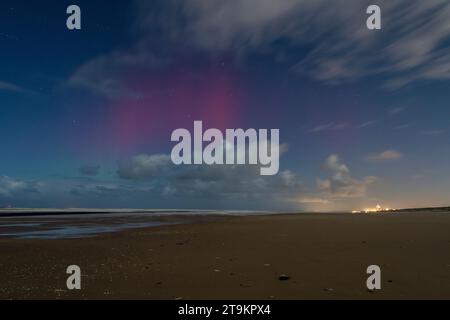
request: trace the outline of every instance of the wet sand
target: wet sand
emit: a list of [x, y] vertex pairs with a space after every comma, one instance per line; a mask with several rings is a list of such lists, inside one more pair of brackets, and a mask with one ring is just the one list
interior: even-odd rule
[[[399, 213], [376, 215], [327, 214], [309, 214], [269, 216], [194, 218], [201, 221], [188, 224], [129, 230], [80, 239], [48, 240], [0, 238], [0, 299], [93, 299], [328, 299], [450, 299], [450, 213], [420, 213]], [[373, 264], [380, 265], [382, 272], [382, 291], [369, 292], [366, 287], [366, 268]], [[68, 291], [66, 287], [66, 267], [75, 264], [82, 268], [82, 291]], [[282, 275], [289, 276], [288, 280], [280, 281]]]

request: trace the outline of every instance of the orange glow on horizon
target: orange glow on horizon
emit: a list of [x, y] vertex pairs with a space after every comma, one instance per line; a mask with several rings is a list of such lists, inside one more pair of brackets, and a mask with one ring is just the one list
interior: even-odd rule
[[372, 208], [366, 208], [362, 210], [357, 210], [351, 212], [353, 213], [373, 213], [386, 212], [395, 211], [395, 209], [387, 208], [382, 208], [381, 205], [377, 204], [376, 207]]

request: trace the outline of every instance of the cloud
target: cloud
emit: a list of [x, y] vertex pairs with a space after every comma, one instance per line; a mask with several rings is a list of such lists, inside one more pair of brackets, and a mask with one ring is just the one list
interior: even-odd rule
[[413, 126], [412, 125], [411, 123], [405, 123], [407, 124], [402, 124], [394, 127], [395, 130], [402, 130], [407, 129]]
[[19, 197], [22, 195], [35, 193], [39, 193], [39, 189], [40, 185], [39, 183], [35, 182], [26, 181], [13, 178], [6, 176], [0, 176], [0, 197], [6, 198]]
[[415, 174], [414, 174], [410, 177], [414, 180], [420, 180], [425, 178], [426, 176], [425, 174], [421, 173], [417, 173]]
[[368, 161], [378, 162], [387, 161], [399, 160], [399, 159], [403, 158], [403, 154], [395, 150], [387, 150], [377, 154], [369, 155], [367, 158]]
[[349, 168], [344, 164], [340, 162], [338, 155], [330, 155], [324, 163], [323, 168], [326, 172], [330, 173], [331, 177], [324, 180], [319, 179], [317, 183], [320, 192], [333, 199], [344, 198], [356, 198], [365, 196], [366, 194], [367, 187], [376, 181], [376, 177], [370, 176], [363, 178], [362, 180], [356, 179], [351, 176]]
[[129, 199], [138, 194], [147, 193], [147, 194], [151, 192], [153, 188], [146, 186], [142, 186], [130, 185], [114, 182], [90, 181], [91, 182], [78, 183], [74, 185], [69, 184], [68, 188], [69, 188], [71, 194], [80, 197], [95, 198], [116, 199]]
[[[442, 46], [450, 35], [450, 3], [445, 0], [416, 1], [406, 0], [390, 1], [382, 0], [377, 3], [382, 9], [382, 20], [383, 30], [379, 32], [368, 30], [365, 25], [367, 17], [366, 8], [373, 3], [368, 0], [318, 0], [314, 1], [298, 0], [275, 1], [269, 0], [189, 0], [181, 1], [173, 0], [166, 7], [164, 30], [178, 41], [188, 42], [203, 49], [217, 51], [234, 51], [240, 54], [271, 47], [278, 40], [285, 40], [291, 47], [307, 46], [311, 48], [308, 56], [295, 64], [293, 70], [311, 75], [315, 79], [331, 82], [356, 79], [362, 76], [384, 74], [391, 76], [388, 86], [399, 87], [420, 79], [450, 79], [450, 48]], [[154, 29], [155, 13], [142, 0], [138, 2], [140, 10], [140, 27]]]
[[330, 202], [330, 200], [325, 198], [315, 197], [299, 197], [301, 198], [291, 200], [302, 204], [310, 204], [314, 205], [321, 204], [329, 204]]
[[259, 166], [239, 165], [234, 166], [200, 166], [188, 167], [176, 174], [170, 182], [171, 187], [179, 194], [196, 197], [200, 196], [225, 199], [248, 199], [257, 199], [267, 201], [279, 201], [289, 197], [301, 191], [301, 182], [294, 173], [288, 170], [282, 171], [277, 175], [273, 176], [261, 176], [259, 170]]
[[14, 84], [8, 82], [0, 81], [0, 91], [8, 91], [18, 93], [33, 93], [32, 91], [28, 90]]
[[377, 123], [377, 121], [367, 121], [365, 122], [364, 122], [356, 126], [357, 129], [361, 129], [366, 128], [373, 125]]
[[421, 132], [421, 134], [426, 135], [432, 136], [441, 135], [447, 132], [447, 130], [443, 129], [433, 129], [429, 130], [425, 130]]
[[95, 176], [99, 174], [100, 170], [100, 166], [96, 166], [84, 165], [80, 167], [79, 170], [81, 174], [91, 176]]
[[281, 171], [277, 176], [260, 176], [259, 167], [243, 165], [229, 166], [175, 166], [165, 161], [163, 155], [141, 155], [130, 159], [127, 163], [132, 165], [133, 170], [127, 171], [129, 167], [121, 172], [124, 178], [112, 177], [107, 179], [91, 178], [74, 178], [56, 179], [36, 182], [7, 177], [0, 177], [0, 204], [11, 204], [18, 207], [58, 207], [65, 208], [69, 207], [106, 208], [153, 208], [232, 209], [265, 210], [298, 209], [299, 203], [293, 203], [288, 200], [302, 194], [303, 188], [302, 183], [296, 174], [288, 170]]
[[[171, 58], [181, 52], [234, 53], [240, 62], [253, 53], [262, 51], [273, 56], [275, 61], [283, 61], [290, 70], [323, 82], [334, 84], [351, 81], [364, 77], [382, 75], [386, 80], [384, 88], [396, 89], [420, 80], [441, 80], [450, 79], [450, 47], [444, 45], [450, 34], [450, 3], [446, 0], [400, 0], [394, 1], [380, 0], [378, 4], [382, 9], [382, 31], [367, 30], [365, 23], [367, 17], [366, 8], [373, 3], [369, 0], [286, 0], [282, 1], [264, 0], [157, 0], [153, 1], [135, 0], [136, 19], [131, 28], [136, 40], [129, 48], [124, 48], [88, 61], [74, 72], [67, 82], [70, 86], [86, 88], [107, 97], [142, 94], [127, 87], [125, 81], [132, 72], [142, 72], [170, 64]], [[158, 34], [158, 47], [154, 41], [154, 34]], [[297, 48], [307, 53], [299, 57]], [[280, 41], [286, 45], [279, 46]]]
[[156, 155], [151, 155], [141, 154], [127, 161], [120, 161], [118, 165], [118, 173], [119, 177], [123, 179], [136, 180], [141, 180], [146, 179], [153, 178], [165, 173], [172, 167], [174, 167], [172, 163], [171, 158], [169, 155], [160, 154]]
[[174, 166], [169, 155], [143, 155], [136, 156], [129, 160], [120, 162], [118, 172], [119, 177], [126, 180], [140, 181], [150, 187], [154, 195], [173, 198], [186, 203], [194, 201], [198, 206], [217, 200], [216, 207], [220, 203], [238, 205], [246, 207], [258, 207], [280, 205], [286, 200], [299, 194], [302, 190], [302, 183], [295, 173], [288, 170], [280, 171], [276, 176], [260, 176], [260, 165], [192, 165]]
[[325, 131], [331, 131], [342, 130], [348, 128], [348, 124], [344, 123], [336, 123], [333, 122], [329, 123], [321, 124], [311, 129], [312, 134], [313, 133], [317, 133]]
[[392, 116], [402, 113], [406, 110], [406, 107], [394, 107], [388, 110], [388, 114]]
[[111, 98], [125, 96], [134, 96], [142, 93], [140, 92], [135, 92], [130, 89], [126, 82], [130, 74], [141, 74], [147, 71], [155, 69], [164, 65], [166, 60], [152, 51], [154, 51], [150, 45], [145, 39], [135, 44], [129, 49], [118, 50], [106, 55], [100, 56], [81, 65], [70, 77], [67, 82], [67, 86], [82, 88], [90, 90], [96, 93]]
[[329, 6], [329, 10], [334, 10], [335, 19], [339, 26], [319, 18], [325, 14], [320, 12], [315, 23], [320, 24], [319, 29], [329, 33], [311, 53], [309, 57], [298, 64], [295, 70], [308, 73], [316, 79], [333, 83], [355, 80], [362, 77], [383, 75], [388, 79], [384, 87], [390, 89], [396, 89], [421, 80], [441, 80], [450, 78], [450, 48], [444, 45], [450, 34], [450, 29], [448, 23], [450, 16], [450, 4], [446, 1], [437, 0], [424, 2], [418, 1], [403, 0], [401, 1], [379, 1], [378, 5], [382, 8], [383, 30], [377, 33], [367, 30], [362, 23], [366, 18], [362, 13], [370, 2], [364, 1], [335, 1]]
[[377, 122], [375, 121], [367, 121], [360, 124], [351, 124], [343, 122], [338, 123], [334, 122], [332, 122], [320, 124], [310, 130], [310, 132], [314, 133], [318, 133], [328, 131], [336, 131], [348, 129], [363, 129], [373, 125]]
[[318, 190], [308, 190], [298, 175], [290, 170], [282, 170], [276, 176], [261, 176], [259, 165], [196, 165], [176, 166], [172, 164], [169, 156], [162, 154], [150, 155], [142, 154], [118, 163], [118, 176], [106, 179], [90, 178], [73, 178], [50, 180], [43, 182], [24, 181], [7, 177], [0, 177], [0, 201], [13, 202], [15, 206], [50, 207], [94, 207], [165, 208], [275, 210], [297, 210], [301, 208], [309, 210], [329, 210], [348, 209], [350, 201], [360, 201], [366, 195], [367, 187], [375, 181], [376, 177], [367, 177], [359, 179], [353, 177], [347, 165], [341, 163], [337, 155], [330, 156], [323, 165], [323, 169], [330, 174], [329, 178], [317, 181]]

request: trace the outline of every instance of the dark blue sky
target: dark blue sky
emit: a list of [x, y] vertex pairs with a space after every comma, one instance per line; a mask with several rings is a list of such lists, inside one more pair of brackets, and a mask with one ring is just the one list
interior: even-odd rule
[[[90, 1], [3, 1], [0, 5], [0, 180], [0, 206], [39, 207], [124, 207], [303, 210], [329, 210], [356, 209], [378, 203], [392, 207], [448, 205], [450, 185], [449, 109], [450, 69], [450, 4], [446, 1], [378, 1], [382, 11], [382, 29], [375, 31], [366, 29], [368, 1], [344, 0], [337, 1], [263, 0]], [[202, 120], [205, 126], [217, 128], [279, 128], [284, 150], [279, 175], [261, 178], [253, 167], [173, 167], [168, 156], [173, 146], [169, 136], [174, 129], [185, 127], [192, 130], [193, 120]], [[79, 5], [82, 12], [82, 30], [69, 31], [66, 27], [66, 8], [71, 4]]]

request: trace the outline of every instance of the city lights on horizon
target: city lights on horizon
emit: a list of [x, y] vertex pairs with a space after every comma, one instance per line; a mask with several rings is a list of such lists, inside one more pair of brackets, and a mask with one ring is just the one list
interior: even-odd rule
[[382, 208], [382, 206], [378, 204], [373, 208], [366, 208], [362, 210], [355, 210], [351, 212], [354, 213], [374, 213], [389, 212], [394, 211], [397, 209], [387, 208]]

